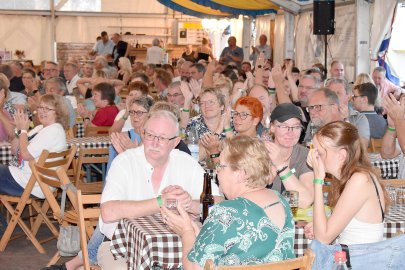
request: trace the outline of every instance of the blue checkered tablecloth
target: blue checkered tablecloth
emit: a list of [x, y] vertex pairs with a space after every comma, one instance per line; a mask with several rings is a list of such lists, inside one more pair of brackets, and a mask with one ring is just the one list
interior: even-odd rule
[[111, 243], [110, 248], [115, 258], [126, 258], [129, 269], [152, 269], [154, 265], [158, 265], [163, 269], [167, 269], [180, 268], [182, 264], [182, 244], [180, 236], [169, 230], [163, 222], [160, 214], [148, 216], [134, 219], [124, 219], [120, 221], [114, 234]]
[[[391, 206], [385, 218], [384, 227], [384, 239], [390, 238], [405, 233], [405, 204], [395, 205]], [[305, 251], [309, 246], [311, 240], [305, 238], [304, 230], [303, 226], [295, 229], [295, 236], [294, 249], [296, 256], [303, 256]]]

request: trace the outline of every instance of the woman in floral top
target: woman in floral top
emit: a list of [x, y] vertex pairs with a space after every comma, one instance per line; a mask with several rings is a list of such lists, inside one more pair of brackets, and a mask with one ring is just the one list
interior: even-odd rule
[[272, 181], [272, 176], [269, 167], [270, 161], [269, 154], [259, 139], [240, 135], [225, 139], [217, 168], [220, 189], [229, 200], [221, 202], [213, 207], [201, 230], [181, 207], [178, 208], [180, 215], [174, 214], [163, 207], [162, 214], [168, 225], [182, 237], [183, 259], [183, 265], [185, 269], [202, 269], [207, 259], [212, 259], [216, 265], [245, 265], [260, 264], [275, 261], [279, 261], [294, 258], [294, 223], [290, 207], [283, 197], [277, 192], [266, 188], [267, 183]]
[[[220, 146], [220, 142], [226, 137], [227, 130], [224, 130], [224, 122], [230, 120], [230, 110], [229, 112], [225, 110], [225, 101], [220, 89], [216, 88], [206, 88], [200, 95], [199, 105], [201, 114], [191, 119], [186, 127], [185, 134], [189, 134], [192, 129], [197, 131], [201, 146], [200, 151], [200, 160], [205, 159], [210, 154], [212, 154], [212, 149], [216, 149]], [[233, 130], [233, 123], [231, 123], [231, 128], [229, 131]]]

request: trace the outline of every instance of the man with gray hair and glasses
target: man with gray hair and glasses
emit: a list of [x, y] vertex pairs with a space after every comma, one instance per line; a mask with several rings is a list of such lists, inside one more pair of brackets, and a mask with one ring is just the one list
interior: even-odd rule
[[356, 126], [359, 132], [361, 142], [362, 142], [363, 146], [367, 149], [370, 137], [370, 128], [369, 123], [367, 117], [354, 109], [349, 105], [349, 100], [351, 91], [351, 87], [345, 79], [334, 78], [327, 80], [326, 85], [329, 89], [335, 92], [339, 98], [340, 108], [340, 112], [343, 116], [344, 120], [349, 122]]
[[[145, 122], [142, 137], [143, 145], [126, 151], [117, 156], [112, 163], [107, 178], [107, 182], [102, 194], [100, 228], [107, 239], [111, 239], [119, 220], [126, 218], [130, 219], [160, 213], [160, 208], [167, 198], [177, 199], [178, 203], [188, 212], [194, 215], [198, 215], [200, 211], [199, 197], [202, 191], [204, 170], [190, 155], [175, 149], [180, 140], [178, 119], [169, 111], [158, 111], [149, 114]], [[126, 259], [122, 258], [115, 260], [110, 250], [110, 241], [101, 244], [98, 253], [98, 264], [104, 269], [127, 269]], [[217, 186], [213, 183], [213, 194], [219, 194]]]
[[310, 116], [311, 120], [306, 131], [304, 142], [307, 144], [312, 142], [312, 138], [317, 129], [331, 122], [338, 121], [343, 121], [343, 117], [339, 109], [340, 105], [339, 98], [335, 92], [327, 88], [321, 88], [313, 93], [309, 99], [306, 109]]

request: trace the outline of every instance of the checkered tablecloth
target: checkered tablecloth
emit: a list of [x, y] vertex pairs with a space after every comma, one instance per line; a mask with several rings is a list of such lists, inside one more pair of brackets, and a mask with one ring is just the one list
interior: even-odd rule
[[[400, 204], [402, 205], [397, 205], [391, 206], [385, 218], [384, 227], [384, 239], [390, 238], [405, 233], [405, 204]], [[303, 256], [305, 249], [307, 249], [311, 241], [305, 238], [304, 232], [304, 228], [300, 227], [301, 228], [296, 228], [295, 233], [295, 238], [294, 249], [296, 256]]]
[[109, 136], [97, 136], [95, 137], [89, 137], [75, 138], [69, 139], [68, 138], [67, 143], [69, 147], [73, 144], [74, 144], [79, 148], [83, 147], [86, 148], [101, 148], [108, 147], [111, 145], [111, 141]]
[[160, 213], [154, 215], [137, 218], [132, 220], [126, 219], [121, 220], [113, 236], [110, 247], [111, 251], [116, 258], [126, 258], [129, 269], [152, 269], [153, 265], [157, 265], [164, 269], [180, 268], [182, 264], [182, 245], [180, 236], [169, 230], [163, 222]]
[[370, 153], [369, 156], [371, 162], [372, 162], [373, 166], [380, 168], [381, 172], [381, 177], [384, 179], [396, 179], [398, 175], [399, 165], [399, 158], [387, 159], [382, 159], [380, 155], [381, 154]]
[[80, 138], [84, 137], [85, 128], [84, 127], [84, 123], [82, 122], [78, 122], [80, 123], [76, 123], [76, 138]]
[[17, 160], [17, 157], [12, 155], [11, 150], [11, 145], [8, 143], [2, 143], [0, 146], [0, 164], [3, 164], [8, 166], [13, 159]]

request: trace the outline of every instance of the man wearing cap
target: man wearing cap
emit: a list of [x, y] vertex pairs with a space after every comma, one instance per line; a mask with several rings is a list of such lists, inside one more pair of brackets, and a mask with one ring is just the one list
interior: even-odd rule
[[379, 139], [383, 137], [387, 128], [387, 123], [386, 119], [375, 111], [375, 103], [378, 94], [378, 90], [373, 83], [363, 83], [365, 84], [356, 85], [353, 90], [352, 101], [354, 108], [362, 114], [366, 116], [369, 124], [370, 136], [372, 138]]
[[269, 141], [265, 142], [267, 148], [269, 152], [272, 163], [273, 174], [276, 175], [272, 183], [268, 187], [281, 193], [286, 190], [294, 190], [299, 192], [299, 208], [307, 208], [313, 203], [313, 182], [314, 175], [312, 171], [307, 165], [306, 161], [309, 150], [298, 143], [303, 128], [302, 121], [302, 112], [298, 107], [291, 103], [284, 103], [276, 106], [271, 115], [271, 123], [270, 130], [274, 137], [274, 141]]

